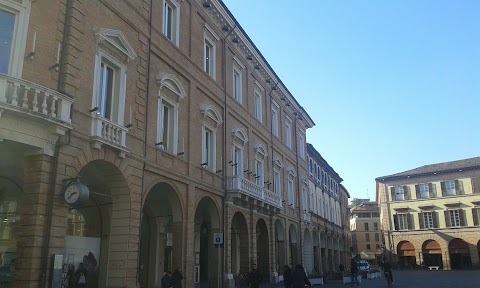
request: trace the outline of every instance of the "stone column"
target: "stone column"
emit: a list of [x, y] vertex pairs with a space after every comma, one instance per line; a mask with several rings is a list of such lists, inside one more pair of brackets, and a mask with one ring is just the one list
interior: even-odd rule
[[[49, 156], [40, 154], [36, 155], [25, 156], [24, 161], [24, 165], [25, 169], [24, 173], [23, 202], [19, 208], [20, 217], [19, 230], [17, 237], [17, 251], [13, 287], [38, 287], [41, 278], [42, 266], [46, 265], [50, 267], [50, 256], [45, 264], [42, 258], [42, 249], [46, 239], [45, 231], [48, 209], [48, 201], [50, 190], [51, 176], [53, 165], [53, 158]], [[65, 235], [65, 228], [59, 233]], [[55, 237], [55, 235], [50, 236]]]
[[232, 210], [233, 203], [230, 201], [225, 201], [225, 205], [224, 209], [226, 209], [224, 225], [224, 249], [225, 257], [224, 261], [225, 265], [224, 270], [224, 287], [231, 288], [235, 286], [234, 276], [232, 272], [232, 248], [231, 244], [233, 235], [231, 233], [231, 226], [233, 215], [233, 208]]

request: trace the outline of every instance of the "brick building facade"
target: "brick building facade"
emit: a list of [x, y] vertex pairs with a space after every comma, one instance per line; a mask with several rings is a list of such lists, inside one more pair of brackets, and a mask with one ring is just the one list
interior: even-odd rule
[[480, 207], [480, 157], [422, 166], [411, 170], [377, 178], [377, 198], [380, 208], [380, 215], [385, 244], [393, 260], [403, 267], [432, 266], [447, 270], [479, 268], [480, 242], [480, 229], [479, 225]]
[[[303, 187], [308, 187], [308, 166], [306, 148], [306, 130], [314, 126], [313, 121], [284, 85], [229, 11], [221, 1], [179, 0], [146, 1], [0, 0], [0, 16], [5, 28], [0, 67], [0, 212], [4, 219], [0, 232], [1, 263], [10, 287], [43, 287], [58, 277], [67, 278], [81, 266], [89, 287], [159, 287], [164, 271], [183, 267], [184, 287], [218, 287], [223, 280], [230, 288], [239, 274], [246, 273], [254, 262], [258, 265], [265, 281], [276, 281], [285, 263], [303, 263], [305, 254], [313, 254], [313, 245], [305, 250], [302, 233], [315, 233], [316, 229], [305, 226], [298, 208], [285, 206], [284, 200], [290, 192], [298, 203]], [[214, 245], [216, 233], [224, 233], [223, 245]], [[344, 237], [345, 232], [336, 232], [337, 237]]]

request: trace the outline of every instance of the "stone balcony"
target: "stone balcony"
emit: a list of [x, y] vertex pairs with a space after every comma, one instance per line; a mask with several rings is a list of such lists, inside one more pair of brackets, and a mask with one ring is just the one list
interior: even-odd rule
[[108, 119], [102, 117], [96, 113], [92, 113], [92, 125], [91, 129], [92, 147], [99, 149], [103, 144], [108, 145], [114, 147], [118, 152], [119, 156], [123, 158], [128, 153], [131, 151], [126, 147], [126, 139], [127, 131], [130, 129]]
[[270, 212], [274, 212], [278, 213], [282, 207], [282, 197], [269, 190], [259, 186], [255, 183], [244, 178], [237, 176], [232, 177], [227, 177], [227, 191], [229, 195], [226, 196], [230, 198], [238, 205], [247, 206], [248, 203], [255, 205], [258, 211], [262, 210], [266, 213]]
[[71, 108], [74, 101], [73, 99], [63, 94], [38, 84], [6, 75], [0, 73], [0, 140], [7, 140], [21, 143], [38, 148], [40, 153], [44, 153], [48, 155], [53, 155], [54, 147], [55, 143], [59, 136], [64, 135], [66, 131], [73, 128], [71, 120]]

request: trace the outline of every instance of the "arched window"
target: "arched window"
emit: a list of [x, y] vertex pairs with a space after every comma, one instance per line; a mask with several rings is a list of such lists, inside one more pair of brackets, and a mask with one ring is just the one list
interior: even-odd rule
[[202, 134], [202, 167], [212, 172], [216, 172], [216, 131], [218, 126], [222, 123], [222, 119], [219, 112], [216, 111], [213, 107], [208, 105], [204, 105], [201, 110], [204, 117], [203, 119]]
[[244, 151], [244, 147], [248, 141], [246, 134], [243, 129], [237, 128], [232, 130], [233, 143], [232, 152], [232, 160], [229, 162], [232, 167], [232, 174], [235, 176], [243, 176]]

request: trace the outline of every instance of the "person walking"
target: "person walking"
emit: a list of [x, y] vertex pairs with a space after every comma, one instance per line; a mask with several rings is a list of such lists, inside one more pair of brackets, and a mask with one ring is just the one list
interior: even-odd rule
[[384, 271], [384, 273], [387, 272], [389, 273], [390, 280], [393, 285], [393, 277], [392, 268], [390, 262], [389, 262], [386, 260], [385, 260], [382, 265], [382, 267]]
[[353, 259], [351, 261], [351, 287], [353, 287], [353, 284], [356, 283], [356, 287], [358, 287], [360, 285], [358, 281], [358, 266], [357, 262]]
[[306, 286], [310, 287], [312, 286], [304, 270], [303, 265], [302, 267], [299, 263], [295, 268], [295, 271], [293, 272], [292, 287], [295, 288], [303, 288]]
[[181, 282], [183, 279], [182, 271], [181, 267], [177, 267], [174, 272], [172, 276], [171, 283], [170, 282], [171, 287], [176, 288], [182, 288], [182, 282]]
[[259, 270], [257, 268], [255, 263], [254, 265], [253, 263], [251, 272], [249, 273], [249, 277], [250, 287], [253, 288], [259, 288], [259, 286], [261, 282], [261, 275]]
[[292, 283], [293, 271], [288, 265], [285, 265], [285, 268], [283, 273], [283, 277], [285, 288], [290, 288], [292, 287]]
[[167, 271], [163, 277], [162, 276], [161, 282], [162, 288], [170, 288], [171, 286], [172, 275], [170, 271]]

